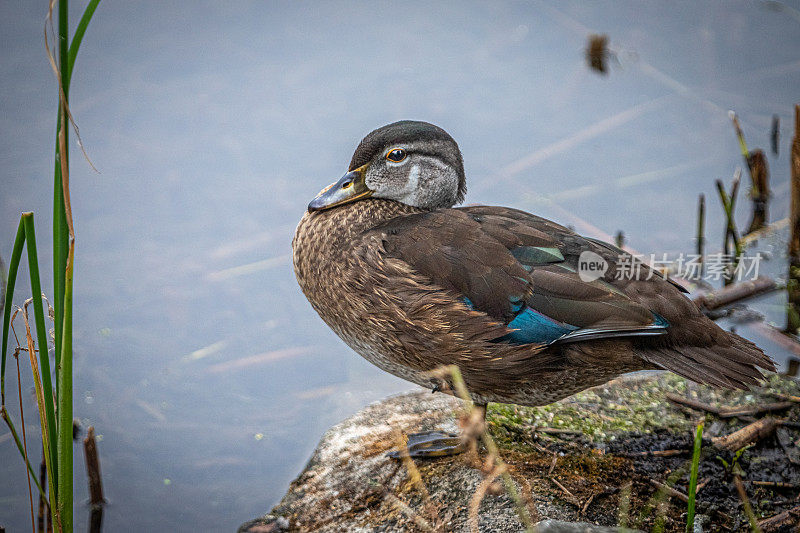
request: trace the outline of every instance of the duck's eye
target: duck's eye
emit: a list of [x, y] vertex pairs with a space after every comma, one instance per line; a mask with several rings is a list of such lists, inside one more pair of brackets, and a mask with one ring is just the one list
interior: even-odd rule
[[389, 151], [386, 156], [387, 160], [394, 162], [400, 162], [405, 159], [407, 154], [405, 150], [398, 148], [396, 148]]

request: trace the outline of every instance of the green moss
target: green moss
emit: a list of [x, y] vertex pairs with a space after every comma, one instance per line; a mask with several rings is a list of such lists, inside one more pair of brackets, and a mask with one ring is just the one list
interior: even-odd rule
[[[531, 448], [531, 437], [539, 427], [576, 431], [592, 441], [612, 440], [618, 434], [631, 432], [648, 433], [658, 430], [666, 430], [677, 432], [690, 430], [693, 426], [692, 419], [665, 399], [668, 392], [690, 397], [714, 406], [740, 406], [770, 401], [768, 392], [800, 396], [800, 383], [775, 374], [769, 375], [762, 389], [751, 391], [728, 390], [698, 385], [671, 373], [664, 373], [652, 379], [630, 379], [614, 382], [581, 392], [554, 404], [536, 407], [525, 407], [508, 404], [490, 404], [487, 417], [490, 430], [500, 446], [506, 448], [516, 448], [524, 451]], [[735, 424], [735, 420], [729, 420], [728, 425]]]
[[575, 431], [592, 440], [600, 441], [613, 439], [616, 434], [633, 432], [646, 433], [661, 429], [680, 431], [691, 429], [691, 422], [684, 414], [670, 406], [665, 397], [666, 392], [686, 394], [687, 381], [672, 374], [665, 374], [653, 379], [629, 380], [613, 385], [606, 385], [587, 390], [554, 404], [536, 407], [526, 407], [504, 404], [490, 404], [487, 419], [491, 430], [499, 445], [506, 448], [525, 446], [535, 429], [544, 427]]

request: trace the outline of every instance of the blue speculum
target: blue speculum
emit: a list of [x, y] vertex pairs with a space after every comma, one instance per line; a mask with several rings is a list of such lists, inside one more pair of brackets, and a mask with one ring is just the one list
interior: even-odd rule
[[[516, 331], [498, 338], [495, 342], [509, 342], [515, 344], [550, 344], [560, 340], [567, 342], [572, 337], [586, 339], [607, 337], [657, 335], [663, 334], [669, 326], [669, 322], [658, 314], [651, 311], [654, 318], [653, 324], [630, 328], [582, 328], [556, 320], [538, 311], [527, 306], [524, 302], [512, 301], [511, 305], [516, 317], [506, 326]], [[471, 308], [477, 310], [469, 298], [464, 297], [464, 302]]]
[[517, 330], [497, 340], [521, 344], [533, 343], [542, 344], [548, 344], [580, 328], [557, 321], [533, 309], [526, 307], [508, 324], [509, 328]]

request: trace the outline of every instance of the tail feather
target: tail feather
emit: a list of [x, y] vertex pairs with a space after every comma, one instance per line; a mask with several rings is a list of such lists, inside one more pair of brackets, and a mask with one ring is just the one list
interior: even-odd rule
[[726, 333], [726, 343], [707, 346], [678, 345], [647, 348], [643, 347], [636, 352], [644, 360], [661, 368], [672, 371], [696, 382], [723, 387], [748, 390], [750, 386], [757, 385], [764, 377], [759, 368], [769, 371], [775, 371], [774, 363], [761, 349], [751, 342], [732, 333]]

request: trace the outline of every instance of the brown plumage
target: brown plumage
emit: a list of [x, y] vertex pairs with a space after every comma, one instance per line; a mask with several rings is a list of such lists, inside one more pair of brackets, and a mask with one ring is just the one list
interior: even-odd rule
[[[634, 370], [664, 368], [703, 383], [744, 389], [762, 377], [757, 367], [774, 371], [772, 361], [752, 343], [715, 325], [674, 285], [640, 264], [632, 273], [624, 269], [631, 256], [613, 246], [582, 237], [561, 225], [515, 209], [486, 206], [442, 208], [464, 193], [463, 167], [449, 163], [462, 161], [455, 142], [443, 130], [418, 122], [398, 122], [375, 131], [360, 144], [347, 175], [316, 198], [298, 226], [293, 243], [295, 273], [302, 290], [321, 317], [354, 350], [384, 370], [431, 389], [439, 384], [426, 373], [442, 364], [458, 364], [475, 401], [543, 405]], [[584, 281], [577, 271], [579, 256], [589, 251], [606, 261], [608, 268], [599, 279]], [[418, 192], [407, 184], [430, 188]]]

